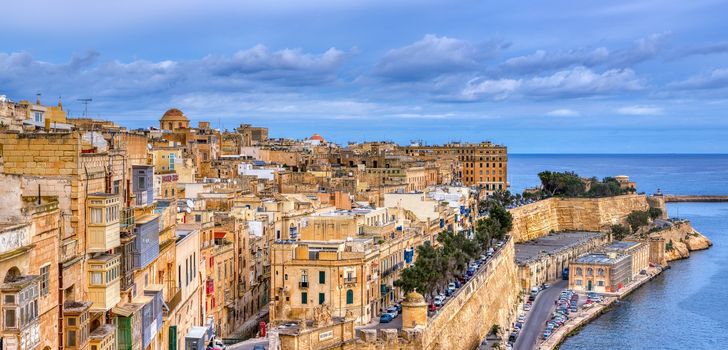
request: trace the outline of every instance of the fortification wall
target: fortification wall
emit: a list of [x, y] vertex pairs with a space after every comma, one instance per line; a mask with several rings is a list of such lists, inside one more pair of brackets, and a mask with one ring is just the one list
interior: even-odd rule
[[513, 227], [511, 234], [517, 243], [527, 241], [547, 235], [551, 232], [568, 231], [604, 231], [614, 224], [623, 223], [629, 213], [635, 210], [647, 210], [649, 206], [646, 195], [625, 195], [605, 198], [550, 198], [509, 210], [513, 216]]
[[518, 293], [516, 266], [514, 260], [514, 247], [513, 239], [509, 239], [497, 256], [490, 260], [484, 272], [478, 274], [447, 303], [436, 316], [428, 320], [428, 325], [423, 334], [423, 349], [474, 349], [487, 334], [494, 324], [500, 325], [502, 329], [507, 327], [516, 312]]

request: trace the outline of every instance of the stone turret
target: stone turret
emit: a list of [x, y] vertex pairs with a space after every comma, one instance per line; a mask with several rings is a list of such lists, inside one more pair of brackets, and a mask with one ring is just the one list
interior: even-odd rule
[[423, 296], [415, 291], [414, 291], [407, 294], [404, 302], [402, 302], [402, 329], [410, 329], [420, 327], [427, 327], [427, 304]]

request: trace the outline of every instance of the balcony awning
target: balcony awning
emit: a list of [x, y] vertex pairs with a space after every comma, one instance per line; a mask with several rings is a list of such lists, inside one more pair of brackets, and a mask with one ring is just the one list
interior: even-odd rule
[[112, 308], [112, 312], [117, 315], [123, 316], [124, 317], [128, 317], [130, 316], [142, 308], [143, 304], [128, 303], [121, 306], [116, 306]]
[[225, 238], [226, 234], [226, 232], [214, 232], [214, 238], [217, 239], [221, 239]]

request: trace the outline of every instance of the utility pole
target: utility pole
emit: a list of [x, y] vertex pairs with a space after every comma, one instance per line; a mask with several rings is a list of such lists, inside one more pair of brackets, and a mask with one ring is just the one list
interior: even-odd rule
[[88, 114], [88, 104], [93, 101], [92, 100], [91, 98], [82, 98], [76, 100], [80, 102], [84, 105], [84, 111], [83, 115], [85, 119], [86, 118]]

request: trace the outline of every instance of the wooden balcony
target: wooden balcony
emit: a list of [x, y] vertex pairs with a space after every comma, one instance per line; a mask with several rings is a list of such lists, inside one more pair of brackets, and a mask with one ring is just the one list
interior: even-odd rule
[[121, 301], [120, 292], [121, 288], [120, 263], [120, 255], [116, 254], [104, 254], [92, 258], [88, 260], [88, 291], [89, 299], [92, 303], [91, 311], [96, 312], [104, 312], [109, 310]]
[[94, 253], [112, 250], [120, 245], [120, 227], [119, 223], [120, 209], [120, 203], [119, 196], [115, 194], [103, 193], [95, 193], [89, 195], [87, 199], [88, 215], [87, 214], [88, 240], [88, 252]]

